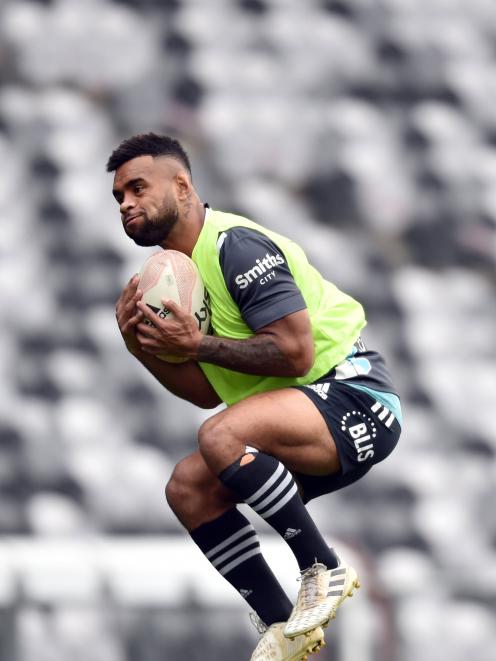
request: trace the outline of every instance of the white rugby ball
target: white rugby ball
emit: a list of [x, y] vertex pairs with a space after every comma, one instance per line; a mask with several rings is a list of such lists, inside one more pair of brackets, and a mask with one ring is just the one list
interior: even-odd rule
[[[171, 299], [196, 318], [199, 330], [204, 334], [209, 333], [210, 323], [210, 308], [209, 297], [196, 264], [186, 254], [173, 250], [162, 250], [151, 255], [144, 263], [139, 274], [140, 278], [138, 287], [143, 291], [143, 301], [162, 318], [173, 318], [172, 312], [163, 306], [162, 299]], [[188, 359], [164, 354], [156, 354], [159, 358], [168, 362], [184, 362]]]

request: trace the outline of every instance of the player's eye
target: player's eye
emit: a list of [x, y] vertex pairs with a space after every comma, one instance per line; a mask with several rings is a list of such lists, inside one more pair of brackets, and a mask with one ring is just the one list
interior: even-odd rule
[[136, 194], [140, 194], [144, 190], [144, 186], [141, 184], [136, 184], [134, 187], [134, 191]]

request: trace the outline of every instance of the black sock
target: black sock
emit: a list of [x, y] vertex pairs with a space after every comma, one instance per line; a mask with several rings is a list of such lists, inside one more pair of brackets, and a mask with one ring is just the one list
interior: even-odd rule
[[235, 588], [254, 610], [268, 627], [275, 622], [283, 622], [289, 619], [292, 608], [292, 604], [266, 562], [261, 552], [256, 532], [246, 517], [235, 508], [229, 510], [213, 521], [202, 525], [189, 534], [212, 564]]
[[221, 473], [219, 477], [224, 484], [238, 495], [275, 529], [285, 540], [293, 552], [302, 572], [317, 562], [323, 563], [328, 568], [336, 568], [340, 562], [332, 549], [328, 546], [311, 517], [303, 502], [290, 472], [275, 458], [260, 452], [248, 452]]

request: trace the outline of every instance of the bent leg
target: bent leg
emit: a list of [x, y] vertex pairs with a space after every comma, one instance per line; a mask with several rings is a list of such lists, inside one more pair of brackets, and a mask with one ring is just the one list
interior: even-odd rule
[[277, 458], [291, 471], [312, 475], [326, 475], [339, 472], [340, 464], [335, 443], [324, 419], [318, 409], [305, 394], [293, 387], [254, 395], [241, 401], [209, 418], [199, 430], [199, 443], [200, 451], [209, 467], [217, 475], [244, 453], [246, 445], [252, 446], [261, 451]]
[[233, 586], [256, 612], [263, 622], [268, 626], [276, 622], [286, 622], [292, 610], [292, 604], [267, 564], [262, 554], [256, 532], [248, 520], [235, 506], [239, 499], [210, 471], [200, 454], [196, 452], [182, 460], [176, 467], [166, 489], [167, 500], [178, 518], [190, 533], [191, 537], [217, 571]]
[[335, 568], [339, 561], [322, 536], [304, 505], [290, 470], [305, 474], [322, 475], [336, 473], [339, 469], [339, 462], [334, 441], [320, 412], [305, 394], [295, 389], [284, 389], [250, 397], [211, 418], [200, 428], [199, 439], [200, 452], [212, 470], [217, 471], [222, 482], [248, 504], [278, 532], [290, 546], [302, 571], [318, 562], [329, 568]]
[[176, 466], [166, 487], [166, 497], [170, 507], [184, 527], [190, 532], [201, 525], [216, 519], [225, 512], [234, 507], [239, 500], [234, 493], [225, 487], [207, 465], [199, 452], [195, 452], [181, 460]]

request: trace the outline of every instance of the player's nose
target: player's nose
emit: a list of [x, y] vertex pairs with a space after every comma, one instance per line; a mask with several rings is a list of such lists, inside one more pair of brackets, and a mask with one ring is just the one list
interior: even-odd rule
[[120, 207], [120, 212], [123, 217], [131, 210], [132, 210], [135, 205], [133, 200], [131, 197], [127, 197], [121, 202]]

